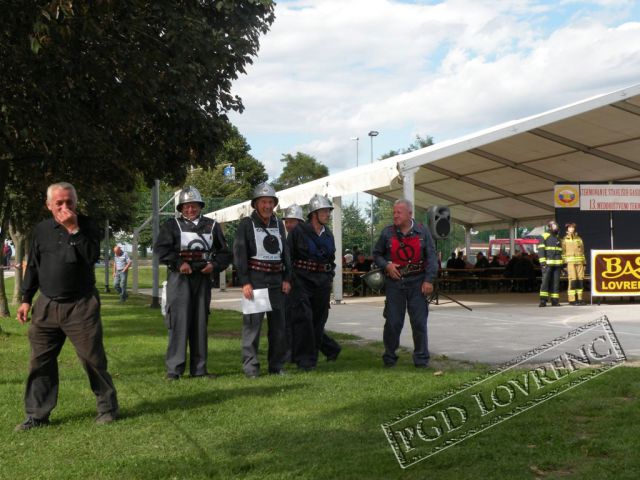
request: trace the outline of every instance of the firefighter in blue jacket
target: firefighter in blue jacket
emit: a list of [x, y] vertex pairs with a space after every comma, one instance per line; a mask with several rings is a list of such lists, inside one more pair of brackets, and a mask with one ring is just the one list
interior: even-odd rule
[[393, 215], [393, 224], [383, 230], [373, 250], [374, 263], [386, 273], [385, 282], [386, 299], [384, 313], [385, 321], [383, 337], [384, 347], [383, 362], [386, 367], [394, 367], [398, 359], [396, 352], [399, 346], [400, 335], [404, 324], [405, 312], [408, 311], [413, 333], [414, 346], [413, 361], [416, 368], [427, 368], [429, 360], [427, 327], [428, 303], [426, 296], [433, 292], [433, 285], [437, 272], [437, 261], [433, 239], [429, 231], [422, 225], [416, 223], [412, 216], [413, 205], [409, 200], [401, 199], [394, 202]]
[[[319, 351], [322, 345], [323, 331], [328, 318], [330, 297], [335, 268], [335, 241], [328, 224], [333, 207], [328, 198], [316, 194], [310, 199], [309, 206], [308, 221], [297, 225], [288, 237], [293, 269], [293, 283], [290, 297], [293, 335], [292, 344], [292, 358], [301, 370], [310, 371], [317, 366]], [[335, 344], [334, 360], [340, 350], [339, 345]]]

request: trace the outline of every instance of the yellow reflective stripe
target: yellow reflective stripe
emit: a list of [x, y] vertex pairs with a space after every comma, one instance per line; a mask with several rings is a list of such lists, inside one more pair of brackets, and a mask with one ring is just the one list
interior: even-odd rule
[[562, 260], [550, 259], [549, 258], [546, 262], [547, 265], [561, 265], [563, 264]]
[[547, 297], [550, 295], [548, 294], [550, 293], [541, 291], [540, 293], [540, 297]]
[[552, 298], [558, 298], [559, 300], [559, 294], [557, 293], [551, 293], [550, 296]]
[[545, 249], [548, 250], [555, 250], [560, 251], [563, 249], [560, 247], [550, 246], [546, 246]]

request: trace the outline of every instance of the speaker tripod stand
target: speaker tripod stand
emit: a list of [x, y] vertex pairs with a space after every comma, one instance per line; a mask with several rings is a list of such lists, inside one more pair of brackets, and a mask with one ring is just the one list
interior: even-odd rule
[[[436, 280], [433, 291], [430, 295], [427, 296], [427, 300], [428, 304], [433, 304], [438, 305], [446, 303], [455, 303], [464, 308], [472, 312], [472, 308], [469, 307], [461, 302], [450, 296], [439, 292], [439, 285], [438, 287], [439, 282]], [[444, 297], [450, 301], [444, 302], [440, 302], [440, 296]]]
[[[432, 293], [427, 296], [427, 303], [430, 304], [441, 305], [440, 296], [444, 297], [450, 301], [446, 302], [442, 303], [455, 303], [468, 310], [472, 312], [472, 308], [469, 307], [461, 302], [450, 296], [439, 292], [439, 282], [437, 278], [433, 285], [433, 289]], [[438, 233], [436, 230], [434, 237], [435, 249], [438, 253]], [[447, 229], [445, 233], [439, 236], [443, 238], [449, 235], [449, 226], [448, 222], [449, 217], [447, 217]], [[442, 208], [447, 208], [445, 207], [432, 207], [431, 210]], [[433, 228], [435, 222], [432, 222], [432, 230]]]

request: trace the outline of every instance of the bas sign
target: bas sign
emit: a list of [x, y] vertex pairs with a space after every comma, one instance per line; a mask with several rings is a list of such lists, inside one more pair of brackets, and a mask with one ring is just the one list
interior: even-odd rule
[[593, 296], [635, 296], [640, 295], [640, 250], [591, 250], [591, 287]]

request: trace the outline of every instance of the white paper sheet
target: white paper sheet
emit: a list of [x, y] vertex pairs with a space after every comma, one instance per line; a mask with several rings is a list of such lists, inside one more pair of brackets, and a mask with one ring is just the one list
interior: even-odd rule
[[253, 289], [253, 300], [249, 300], [242, 296], [242, 302], [241, 302], [243, 314], [249, 314], [267, 312], [273, 311], [269, 299], [268, 288], [262, 289]]

